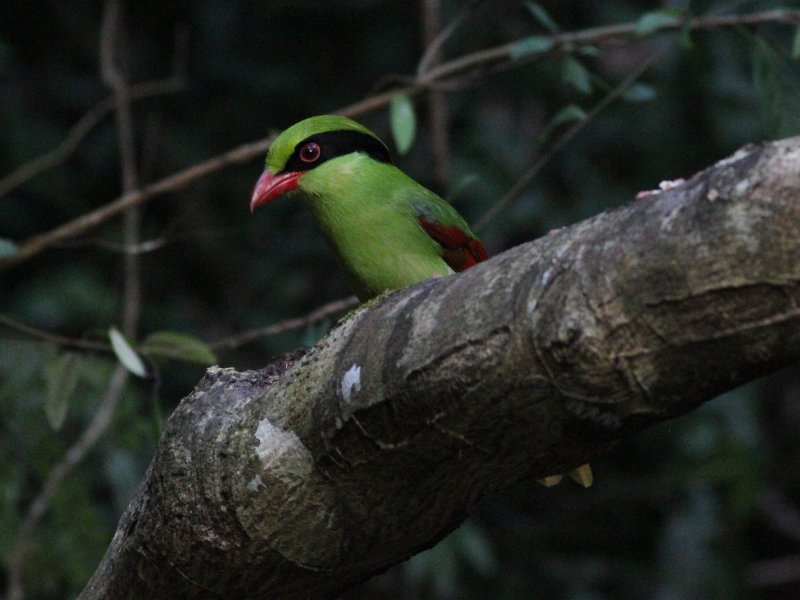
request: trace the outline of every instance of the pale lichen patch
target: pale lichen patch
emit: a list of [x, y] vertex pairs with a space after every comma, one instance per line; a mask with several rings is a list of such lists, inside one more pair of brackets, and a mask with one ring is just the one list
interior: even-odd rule
[[763, 216], [768, 216], [768, 213], [759, 211], [757, 207], [753, 205], [742, 203], [734, 203], [727, 212], [727, 223], [729, 227], [745, 245], [750, 252], [757, 253], [759, 249], [759, 236], [754, 229]]
[[265, 418], [260, 421], [255, 434], [259, 443], [255, 451], [265, 470], [269, 470], [270, 474], [282, 478], [306, 477], [313, 471], [313, 456], [294, 432], [281, 429]]
[[258, 491], [259, 487], [265, 486], [260, 476], [261, 475], [256, 474], [250, 482], [248, 483], [247, 488], [250, 491], [254, 492]]

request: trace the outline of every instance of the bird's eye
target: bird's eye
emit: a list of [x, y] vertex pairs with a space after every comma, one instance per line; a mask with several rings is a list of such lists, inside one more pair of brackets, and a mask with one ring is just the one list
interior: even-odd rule
[[321, 149], [319, 145], [315, 142], [309, 142], [303, 146], [300, 150], [299, 154], [299, 158], [304, 162], [308, 163], [312, 163], [319, 159], [321, 153]]

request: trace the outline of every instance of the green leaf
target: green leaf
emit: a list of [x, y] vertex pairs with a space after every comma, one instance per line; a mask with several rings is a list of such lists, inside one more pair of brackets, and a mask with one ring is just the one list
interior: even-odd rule
[[637, 21], [635, 32], [638, 37], [643, 37], [662, 29], [675, 25], [682, 13], [679, 11], [665, 9], [663, 10], [657, 10], [644, 13]]
[[396, 147], [400, 154], [405, 154], [410, 148], [414, 141], [416, 130], [416, 113], [413, 104], [407, 94], [401, 94], [394, 97], [391, 102], [390, 109], [390, 120], [391, 128]]
[[554, 40], [549, 36], [533, 35], [522, 39], [514, 44], [511, 49], [510, 54], [511, 59], [515, 61], [533, 55], [545, 53], [554, 48]]
[[567, 57], [562, 64], [562, 80], [567, 84], [572, 86], [581, 93], [588, 94], [592, 91], [591, 75], [584, 65], [579, 61], [572, 57]]
[[632, 85], [623, 93], [622, 98], [626, 101], [639, 103], [651, 101], [657, 97], [657, 93], [654, 87], [643, 83], [636, 83]]
[[0, 238], [0, 258], [3, 258], [11, 256], [16, 253], [18, 248], [16, 244], [12, 241], [8, 239], [4, 238]]
[[529, 11], [540, 24], [546, 29], [552, 33], [556, 33], [560, 30], [555, 20], [550, 15], [538, 2], [529, 1], [525, 3]]
[[799, 25], [795, 32], [791, 53], [791, 58], [794, 60], [800, 60], [800, 27]]
[[45, 414], [48, 422], [54, 431], [59, 431], [65, 422], [71, 400], [80, 378], [80, 355], [73, 352], [64, 352], [46, 367], [46, 383]]
[[141, 358], [122, 334], [116, 327], [111, 327], [108, 332], [113, 351], [124, 367], [133, 374], [143, 378], [147, 377], [147, 370]]
[[546, 139], [552, 132], [556, 128], [568, 122], [579, 121], [586, 119], [587, 115], [585, 111], [579, 106], [573, 104], [567, 106], [560, 110], [547, 126], [542, 134], [542, 139]]
[[147, 355], [174, 359], [201, 364], [207, 366], [217, 362], [215, 354], [206, 343], [194, 337], [174, 331], [159, 331], [148, 335], [141, 345], [140, 350]]

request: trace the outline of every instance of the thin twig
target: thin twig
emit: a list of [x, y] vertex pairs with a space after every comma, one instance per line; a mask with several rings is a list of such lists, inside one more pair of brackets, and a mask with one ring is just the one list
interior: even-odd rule
[[[267, 326], [250, 330], [211, 342], [207, 345], [213, 349], [235, 349], [261, 338], [311, 326], [357, 305], [359, 300], [354, 296], [349, 296], [322, 305], [303, 316], [284, 320]], [[102, 342], [69, 337], [51, 333], [0, 314], [0, 324], [40, 340], [61, 346], [110, 352], [111, 348], [110, 344]]]
[[[738, 26], [751, 26], [772, 23], [785, 23], [796, 24], [800, 23], [800, 10], [780, 9], [744, 15], [710, 15], [689, 19], [677, 17], [673, 23], [665, 24], [659, 31], [665, 32], [686, 29], [691, 31]], [[501, 61], [512, 59], [524, 39], [510, 42], [499, 46], [469, 54], [431, 69], [418, 81], [418, 85], [425, 85], [427, 81], [445, 79], [461, 72]], [[553, 34], [548, 38], [552, 43], [550, 53], [560, 50], [566, 46], [595, 45], [611, 39], [636, 36], [638, 31], [638, 22], [591, 28], [574, 32], [565, 32]]]
[[[425, 34], [425, 42], [426, 48], [418, 64], [417, 75], [423, 75], [434, 65], [440, 62], [442, 47], [452, 36], [480, 2], [474, 2], [463, 8], [447, 26], [439, 31], [440, 13], [440, 6], [435, 20], [427, 16], [423, 16], [423, 30]], [[428, 6], [429, 0], [425, 0], [423, 8], [423, 15], [428, 15], [432, 9]], [[435, 21], [435, 25], [431, 21]], [[431, 24], [429, 28], [427, 24]]]
[[159, 195], [180, 189], [192, 182], [229, 165], [247, 162], [255, 156], [265, 153], [273, 137], [243, 145], [223, 154], [195, 165], [133, 192], [127, 193], [95, 210], [44, 233], [30, 238], [19, 246], [16, 253], [0, 260], [0, 270], [23, 263], [48, 248], [68, 239], [82, 234], [133, 206]]
[[354, 296], [349, 296], [326, 304], [301, 317], [289, 319], [260, 328], [247, 331], [215, 341], [208, 345], [213, 349], [235, 349], [263, 337], [310, 326], [319, 322], [333, 315], [344, 311], [357, 305], [359, 300]]
[[[111, 88], [115, 103], [115, 118], [117, 127], [120, 164], [123, 193], [134, 193], [139, 187], [139, 179], [137, 167], [132, 114], [129, 91], [127, 80], [118, 63], [118, 55], [121, 51], [121, 8], [119, 0], [107, 0], [100, 35], [100, 61], [102, 78], [105, 84]], [[131, 340], [135, 338], [142, 307], [141, 259], [139, 253], [125, 253], [123, 260], [124, 281], [123, 300], [122, 330]], [[124, 212], [123, 235], [125, 245], [136, 245], [139, 241], [141, 222], [141, 205], [132, 206]]]
[[[69, 131], [65, 139], [54, 149], [22, 165], [4, 177], [0, 181], [0, 197], [4, 196], [38, 175], [63, 163], [78, 147], [80, 143], [111, 111], [116, 106], [113, 95], [98, 102], [83, 115]], [[150, 97], [180, 92], [186, 89], [187, 85], [185, 80], [180, 77], [172, 77], [167, 79], [150, 81], [134, 85], [129, 88], [129, 95], [131, 100], [138, 100]]]
[[96, 237], [92, 238], [88, 237], [68, 241], [63, 243], [63, 247], [77, 248], [91, 246], [119, 254], [147, 254], [161, 249], [172, 244], [190, 240], [195, 241], [205, 239], [215, 241], [225, 236], [224, 230], [213, 231], [202, 229], [179, 231], [174, 225], [170, 225], [162, 234], [154, 238], [142, 241], [135, 244], [127, 244], [115, 242], [107, 239]]
[[482, 230], [511, 202], [527, 187], [544, 167], [548, 164], [555, 154], [570, 141], [605, 109], [616, 100], [660, 58], [661, 54], [656, 54], [645, 60], [641, 66], [601, 99], [582, 119], [573, 123], [556, 141], [549, 149], [547, 153], [541, 156], [518, 180], [507, 193], [488, 210], [475, 224], [474, 229], [478, 232]]
[[48, 332], [23, 323], [4, 315], [0, 315], [0, 324], [12, 329], [41, 340], [61, 346], [72, 347], [91, 350], [111, 351], [110, 345], [102, 342], [95, 341], [77, 338], [72, 338]]
[[[445, 188], [449, 178], [450, 163], [449, 134], [449, 114], [445, 95], [442, 90], [430, 89], [428, 93], [428, 118], [432, 144], [435, 178], [441, 188]], [[446, 31], [440, 34], [441, 24], [441, 0], [424, 0], [421, 7], [422, 17], [423, 40], [427, 48], [418, 68], [418, 74], [424, 74], [426, 70], [440, 62], [441, 54], [438, 49], [447, 37], [455, 30], [455, 26], [463, 19], [464, 12], [451, 22]]]
[[[134, 193], [126, 194], [95, 210], [44, 233], [29, 238], [21, 243], [13, 255], [0, 259], [0, 270], [19, 265], [68, 238], [79, 235], [133, 206], [166, 192], [175, 191], [196, 180], [230, 165], [246, 162], [266, 151], [273, 138], [267, 137], [238, 147], [161, 180]], [[441, 83], [470, 70], [483, 69], [505, 60], [516, 65], [523, 64], [523, 60], [515, 60], [514, 53], [522, 39], [477, 52], [449, 61], [431, 69], [413, 84], [378, 94], [342, 108], [337, 114], [353, 116], [379, 108], [389, 103], [393, 97], [399, 94], [415, 95], [435, 83]], [[770, 23], [800, 23], [800, 10], [774, 10], [740, 16], [710, 16], [675, 22], [664, 27], [663, 31], [680, 29], [697, 30], [737, 26], [751, 26]], [[559, 52], [567, 44], [594, 44], [614, 38], [636, 36], [637, 22], [566, 33], [561, 33], [551, 36], [554, 44], [550, 52]], [[541, 53], [540, 58], [550, 53]]]

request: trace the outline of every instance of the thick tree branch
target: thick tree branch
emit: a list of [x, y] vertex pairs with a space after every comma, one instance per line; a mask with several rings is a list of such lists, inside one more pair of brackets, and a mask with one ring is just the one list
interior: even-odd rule
[[347, 319], [315, 347], [253, 372], [213, 368], [170, 418], [155, 457], [104, 558], [81, 598], [325, 598], [435, 543], [462, 521], [481, 499], [524, 478], [545, 476], [584, 463], [615, 440], [687, 411], [723, 391], [800, 359], [800, 137], [745, 149], [681, 185], [513, 249], [459, 275], [428, 281], [390, 296]]

